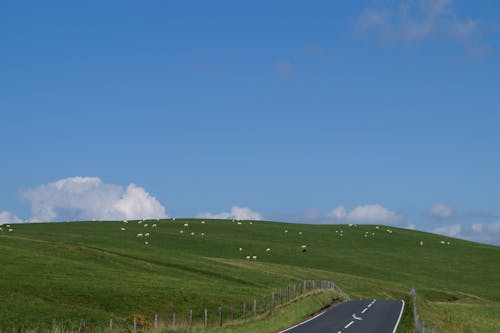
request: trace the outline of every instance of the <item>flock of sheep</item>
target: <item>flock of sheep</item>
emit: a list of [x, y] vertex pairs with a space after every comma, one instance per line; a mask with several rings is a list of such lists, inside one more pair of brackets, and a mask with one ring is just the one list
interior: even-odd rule
[[[14, 231], [13, 227], [12, 229], [10, 224], [5, 225], [6, 229], [7, 227], [7, 232], [12, 232]], [[0, 224], [0, 232], [3, 232], [4, 231], [3, 226], [3, 224]]]

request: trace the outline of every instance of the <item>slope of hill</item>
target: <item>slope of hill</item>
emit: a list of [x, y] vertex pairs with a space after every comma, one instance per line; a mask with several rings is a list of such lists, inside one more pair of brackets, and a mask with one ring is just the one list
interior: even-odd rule
[[[222, 304], [237, 304], [268, 293], [275, 287], [281, 287], [305, 279], [321, 279], [334, 281], [355, 298], [401, 298], [414, 285], [418, 293], [420, 316], [436, 326], [457, 332], [492, 332], [500, 328], [500, 248], [411, 230], [365, 225], [354, 226], [338, 225], [309, 225], [254, 221], [205, 220], [191, 219], [165, 220], [155, 221], [51, 223], [11, 225], [12, 233], [4, 226], [0, 234], [0, 298], [0, 326], [9, 327], [18, 325], [37, 326], [56, 321], [89, 319], [105, 323], [110, 317], [121, 321], [133, 313], [169, 315], [173, 312], [201, 311], [204, 307], [216, 307]], [[247, 260], [246, 255], [257, 256], [257, 260]], [[301, 245], [307, 245], [304, 253]]]

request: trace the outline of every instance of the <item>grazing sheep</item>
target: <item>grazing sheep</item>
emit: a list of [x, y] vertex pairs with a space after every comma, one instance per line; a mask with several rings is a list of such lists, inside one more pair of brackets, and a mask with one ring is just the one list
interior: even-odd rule
[[10, 228], [9, 227], [8, 232], [12, 232], [14, 230]]
[[123, 220], [123, 223], [128, 223], [128, 221], [127, 220]]
[[121, 230], [121, 231], [125, 231], [126, 229], [122, 227]]
[[144, 224], [145, 229], [147, 226], [148, 228], [148, 224]]
[[240, 252], [244, 249], [240, 247], [239, 250]]
[[144, 236], [143, 235], [142, 233], [138, 233], [137, 236], [138, 237], [140, 238]]
[[191, 232], [191, 235], [194, 236], [196, 234], [193, 232]]
[[145, 245], [148, 245], [150, 243], [147, 241], [145, 241]]
[[424, 242], [422, 241], [420, 241], [420, 246], [423, 246]]
[[182, 226], [187, 227], [190, 225], [187, 223], [186, 223]]
[[254, 223], [250, 222], [248, 223], [251, 225]]
[[157, 228], [157, 224], [153, 224], [152, 227], [153, 228]]
[[271, 252], [271, 248], [267, 248], [266, 251], [267, 252]]
[[447, 245], [450, 245], [450, 242], [448, 240]]
[[445, 241], [441, 241], [440, 243], [444, 245], [445, 243]]
[[10, 228], [10, 224], [7, 224], [6, 227], [9, 228]]
[[301, 230], [298, 234], [301, 235], [302, 235], [302, 234]]
[[139, 221], [136, 223], [141, 224], [142, 224], [143, 221]]
[[175, 219], [177, 218], [172, 218], [173, 221], [177, 220]]
[[381, 227], [377, 226], [376, 225], [376, 229], [379, 229]]
[[202, 231], [201, 236], [204, 236], [204, 232], [203, 233]]
[[149, 237], [151, 235], [149, 233], [145, 233], [144, 235], [145, 237]]
[[376, 235], [374, 234], [376, 233], [372, 232], [372, 236]]
[[157, 218], [156, 221], [159, 221], [161, 219]]
[[246, 258], [248, 261], [251, 257], [250, 256], [246, 256]]
[[366, 234], [363, 236], [366, 238], [369, 236]]
[[257, 256], [252, 256], [253, 261], [254, 260], [257, 260]]
[[288, 230], [283, 231], [286, 233], [288, 233]]
[[205, 221], [201, 221], [201, 224], [205, 224]]
[[354, 224], [349, 224], [349, 227], [352, 227], [353, 225]]
[[180, 233], [183, 234], [185, 232], [182, 230], [180, 230]]
[[239, 225], [243, 224], [241, 222], [237, 222], [238, 226]]

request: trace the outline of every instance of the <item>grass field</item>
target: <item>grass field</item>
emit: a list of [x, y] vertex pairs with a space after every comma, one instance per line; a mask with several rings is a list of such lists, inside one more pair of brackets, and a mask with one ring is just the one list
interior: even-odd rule
[[[119, 323], [135, 312], [152, 318], [156, 312], [162, 318], [170, 318], [172, 313], [186, 314], [191, 308], [196, 316], [200, 316], [205, 307], [215, 310], [218, 306], [238, 305], [270, 293], [273, 289], [306, 279], [321, 279], [334, 281], [354, 298], [403, 298], [414, 285], [418, 294], [419, 310], [421, 318], [446, 331], [461, 332], [497, 332], [500, 327], [500, 248], [406, 229], [390, 228], [393, 232], [388, 234], [386, 227], [333, 225], [308, 225], [253, 221], [236, 222], [220, 220], [199, 220], [167, 220], [143, 222], [97, 222], [26, 224], [11, 225], [12, 233], [4, 225], [0, 235], [0, 326], [5, 328], [49, 326], [55, 323], [87, 321], [105, 326], [111, 317]], [[149, 245], [145, 245], [146, 237], [138, 238], [136, 234], [150, 232]], [[257, 260], [247, 260], [246, 255], [257, 256]], [[301, 244], [307, 246], [307, 252], [301, 252]], [[150, 228], [154, 222], [158, 228]]]

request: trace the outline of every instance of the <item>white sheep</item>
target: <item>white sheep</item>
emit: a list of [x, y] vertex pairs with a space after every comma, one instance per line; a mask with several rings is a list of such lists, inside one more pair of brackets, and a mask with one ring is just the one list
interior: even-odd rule
[[248, 261], [251, 257], [250, 256], [246, 256], [246, 258]]
[[149, 237], [150, 235], [149, 231], [148, 233], [145, 233], [144, 235], [145, 237]]
[[254, 260], [257, 260], [257, 256], [253, 255], [255, 256], [252, 256], [253, 261]]
[[203, 233], [202, 231], [201, 236], [204, 236], [204, 232]]
[[302, 234], [301, 230], [298, 234], [301, 235], [302, 235]]
[[185, 232], [182, 230], [180, 230], [180, 233], [183, 234]]
[[128, 223], [128, 221], [127, 220], [123, 220], [123, 223]]
[[372, 236], [376, 235], [374, 234], [376, 233], [372, 232]]
[[301, 245], [302, 250], [303, 249], [306, 249], [308, 247], [305, 245]]
[[239, 250], [240, 252], [243, 251], [243, 248], [240, 247]]
[[142, 224], [143, 220], [142, 222], [141, 220], [136, 223], [141, 224]]
[[10, 224], [7, 224], [6, 227], [9, 228], [10, 226]]
[[243, 224], [241, 222], [237, 222], [238, 226], [239, 225]]
[[442, 244], [444, 245], [445, 243], [446, 242], [442, 240], [441, 243]]
[[190, 225], [188, 223], [183, 223], [185, 224], [182, 226], [187, 227]]
[[126, 229], [122, 227], [121, 230], [121, 231], [125, 231]]
[[12, 232], [14, 230], [10, 228], [9, 227], [8, 232]]
[[144, 236], [143, 235], [142, 233], [138, 233], [137, 236], [138, 237], [140, 238]]
[[267, 252], [271, 252], [271, 248], [267, 248], [266, 251]]
[[423, 246], [424, 242], [422, 241], [420, 241], [420, 246]]
[[349, 227], [352, 227], [353, 225], [354, 224], [349, 224]]
[[173, 221], [177, 220], [175, 219], [177, 218], [172, 218]]
[[159, 221], [161, 219], [157, 218], [156, 221]]
[[379, 229], [381, 227], [377, 226], [376, 225], [376, 229]]
[[152, 227], [153, 228], [157, 228], [157, 224], [153, 224]]
[[447, 245], [450, 245], [450, 242], [448, 240]]
[[148, 228], [148, 224], [144, 224], [145, 229], [147, 226]]
[[363, 236], [366, 238], [369, 236], [366, 234]]
[[205, 224], [205, 223], [204, 219], [202, 222], [201, 220], [201, 224]]
[[3, 228], [0, 228], [0, 231], [3, 231]]
[[191, 232], [191, 235], [194, 236], [196, 234], [193, 232]]
[[288, 230], [283, 231], [286, 233], [288, 233]]
[[150, 243], [147, 241], [145, 241], [145, 245], [148, 245]]
[[254, 223], [250, 222], [248, 223], [251, 225]]

